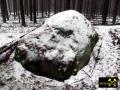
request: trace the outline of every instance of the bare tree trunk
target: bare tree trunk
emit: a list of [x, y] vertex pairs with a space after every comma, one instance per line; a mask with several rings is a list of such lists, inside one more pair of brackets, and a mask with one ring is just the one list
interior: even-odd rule
[[30, 17], [30, 21], [32, 21], [32, 0], [29, 0], [29, 7]]
[[66, 0], [66, 5], [67, 3], [66, 8], [68, 11], [70, 8], [70, 1], [72, 0]]
[[36, 0], [33, 0], [33, 11], [34, 19], [34, 23], [37, 23], [36, 16]]
[[6, 0], [0, 0], [1, 11], [3, 19], [3, 22], [6, 23], [6, 9], [5, 11], [6, 7], [5, 8], [6, 4], [5, 6]]
[[120, 0], [115, 0], [115, 3], [113, 11], [113, 23], [114, 25], [116, 21], [117, 11], [118, 13], [118, 8]]
[[62, 0], [59, 0], [60, 4], [59, 2], [59, 10], [61, 13], [62, 9]]
[[48, 0], [48, 17], [50, 17], [50, 13], [51, 7], [51, 0]]
[[20, 5], [21, 17], [22, 23], [21, 24], [22, 26], [26, 26], [25, 19], [24, 11], [23, 6], [23, 0], [20, 0]]
[[76, 0], [72, 0], [72, 9], [75, 9], [75, 6], [76, 2], [75, 4]]
[[78, 7], [77, 7], [79, 12], [81, 13], [82, 12], [83, 0], [78, 0]]
[[54, 14], [58, 13], [57, 12], [57, 0], [54, 0]]
[[102, 17], [103, 21], [102, 19], [102, 25], [105, 25], [106, 23], [106, 19], [108, 14], [109, 4], [109, 0], [104, 0], [103, 6]]
[[16, 4], [16, 0], [13, 0], [13, 4], [14, 16], [14, 20], [16, 17], [16, 11], [17, 7]]
[[8, 10], [6, 0], [5, 1], [5, 9], [6, 19], [9, 20]]
[[41, 0], [41, 7], [42, 15], [42, 19], [44, 16], [44, 0]]
[[91, 0], [91, 13], [90, 17], [93, 18], [95, 17], [96, 3], [95, 4], [96, 1], [95, 0]]

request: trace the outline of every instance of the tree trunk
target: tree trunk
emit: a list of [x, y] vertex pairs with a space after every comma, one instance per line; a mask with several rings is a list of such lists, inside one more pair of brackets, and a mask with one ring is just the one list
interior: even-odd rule
[[117, 13], [118, 9], [119, 3], [120, 0], [115, 0], [115, 3], [113, 11], [113, 24], [115, 24], [116, 20]]
[[57, 12], [57, 0], [54, 0], [54, 14], [58, 13]]
[[16, 17], [16, 10], [17, 8], [16, 3], [17, 5], [16, 0], [13, 0], [13, 4], [14, 16], [14, 20]]
[[42, 15], [42, 19], [44, 16], [44, 0], [41, 0], [41, 7]]
[[6, 0], [5, 1], [5, 13], [7, 20], [9, 20], [8, 9], [7, 8], [7, 4]]
[[78, 11], [81, 13], [82, 12], [83, 0], [78, 0]]
[[48, 17], [50, 17], [50, 13], [51, 7], [51, 0], [48, 0]]
[[36, 0], [33, 0], [33, 11], [34, 19], [34, 23], [37, 23], [36, 16]]
[[94, 7], [96, 7], [96, 3], [95, 2], [97, 1], [93, 0], [91, 2], [91, 13], [90, 17], [93, 18], [95, 17], [95, 12], [96, 8]]
[[0, 0], [0, 5], [1, 3], [0, 7], [1, 5], [1, 11], [3, 19], [3, 22], [6, 23], [6, 12], [5, 8], [6, 10], [5, 5], [5, 0]]
[[22, 23], [21, 24], [22, 26], [26, 26], [25, 22], [25, 18], [23, 6], [23, 0], [20, 0], [20, 5], [21, 17]]
[[72, 0], [72, 9], [75, 9], [75, 6], [76, 2], [75, 4], [76, 0]]
[[106, 23], [106, 19], [108, 14], [109, 4], [109, 0], [104, 0], [103, 6], [102, 17], [103, 21], [102, 19], [102, 25], [105, 25]]
[[32, 0], [29, 0], [29, 8], [30, 12], [29, 10], [30, 14], [30, 21], [32, 21]]
[[70, 8], [70, 0], [66, 0], [66, 5], [67, 3], [66, 8], [68, 11]]

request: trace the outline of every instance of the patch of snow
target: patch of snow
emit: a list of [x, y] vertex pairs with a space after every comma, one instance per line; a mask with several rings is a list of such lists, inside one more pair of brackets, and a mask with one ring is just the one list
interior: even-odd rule
[[0, 33], [0, 47], [1, 47], [6, 44], [12, 42], [12, 41], [17, 39], [23, 34], [19, 34], [15, 33], [17, 34], [11, 33]]
[[[116, 33], [116, 35], [120, 35], [120, 26], [96, 26], [95, 29], [99, 35], [99, 40], [94, 49], [94, 55], [94, 56], [99, 58], [100, 59], [96, 61], [94, 57], [93, 56], [93, 55], [92, 55], [89, 63], [74, 76], [71, 76], [70, 79], [66, 80], [65, 79], [65, 83], [70, 85], [74, 87], [77, 90], [79, 87], [79, 89], [85, 87], [81, 84], [84, 83], [85, 83], [86, 87], [90, 88], [88, 89], [91, 90], [116, 90], [117, 88], [116, 89], [112, 88], [99, 88], [98, 81], [99, 83], [99, 77], [116, 77], [120, 78], [120, 50], [117, 48], [120, 47], [120, 45], [113, 45], [112, 40], [112, 38], [110, 34], [109, 33], [111, 30], [114, 33]], [[120, 87], [120, 81], [119, 79], [119, 83], [118, 90]], [[98, 52], [100, 48], [100, 52], [98, 54]], [[101, 49], [100, 47], [101, 45]], [[87, 82], [89, 83], [86, 83]]]
[[22, 45], [17, 47], [21, 50], [27, 50], [28, 48], [24, 45], [26, 44], [22, 44]]
[[22, 67], [20, 63], [14, 62], [13, 67], [14, 69], [15, 67], [14, 72], [13, 74], [15, 78], [20, 80], [21, 79], [21, 75], [24, 73], [24, 69]]
[[[30, 33], [26, 36], [23, 38], [23, 42], [32, 46], [29, 47], [34, 48], [38, 47], [47, 50], [44, 53], [44, 57], [47, 58], [48, 58], [48, 60], [56, 60], [60, 61], [64, 63], [68, 63], [69, 61], [73, 61], [77, 53], [80, 51], [81, 56], [84, 52], [85, 47], [90, 43], [90, 39], [89, 36], [91, 36], [95, 34], [95, 32], [91, 24], [83, 15], [76, 11], [72, 10], [68, 10], [68, 11], [61, 12], [57, 14], [46, 20], [43, 26], [34, 31]], [[58, 59], [55, 58], [60, 58]], [[39, 50], [38, 48], [37, 50]]]

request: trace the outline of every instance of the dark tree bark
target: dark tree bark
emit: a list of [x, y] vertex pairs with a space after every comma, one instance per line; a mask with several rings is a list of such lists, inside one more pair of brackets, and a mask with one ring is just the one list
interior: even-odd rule
[[50, 13], [51, 7], [51, 0], [48, 0], [48, 17], [50, 17]]
[[86, 3], [86, 17], [89, 18], [89, 8], [90, 0], [88, 0]]
[[23, 4], [23, 0], [20, 0], [20, 5], [21, 17], [22, 22], [21, 23], [22, 26], [26, 26], [25, 19], [24, 11]]
[[36, 16], [36, 0], [33, 0], [33, 11], [34, 19], [34, 23], [37, 23]]
[[8, 11], [6, 10], [7, 8], [6, 0], [0, 0], [1, 11], [3, 19], [3, 22], [6, 23], [6, 18], [8, 18], [9, 20], [8, 15]]
[[30, 12], [29, 10], [30, 14], [30, 21], [32, 21], [32, 0], [29, 0], [29, 8]]
[[66, 0], [66, 9], [69, 10], [70, 8], [70, 1], [72, 0]]
[[28, 7], [29, 7], [28, 4], [28, 0], [24, 0], [24, 5], [25, 13], [28, 17], [29, 16]]
[[96, 0], [91, 0], [91, 18], [94, 18], [95, 17], [96, 5]]
[[113, 23], [114, 25], [116, 21], [117, 11], [118, 13], [118, 8], [120, 0], [115, 0], [115, 3], [113, 11]]
[[103, 21], [102, 19], [102, 25], [105, 25], [106, 23], [106, 19], [108, 14], [109, 4], [109, 0], [104, 0], [103, 6], [102, 17]]
[[72, 9], [75, 9], [76, 0], [72, 0]]
[[61, 13], [62, 9], [62, 0], [59, 0], [59, 10]]
[[44, 0], [41, 0], [41, 8], [42, 14], [42, 18], [44, 18]]
[[38, 5], [39, 5], [38, 2], [39, 4], [38, 0], [36, 0], [36, 11], [37, 17], [39, 12]]
[[81, 13], [82, 12], [83, 0], [78, 0], [78, 7], [77, 7], [79, 12]]
[[11, 11], [12, 13], [11, 9], [11, 7], [10, 3], [11, 5], [10, 0], [8, 0], [7, 4], [8, 2], [8, 10], [11, 16]]
[[66, 0], [63, 0], [64, 8], [65, 11], [66, 9]]
[[54, 0], [54, 14], [58, 13], [57, 12], [57, 0]]
[[14, 16], [14, 20], [16, 17], [16, 10], [17, 8], [16, 3], [17, 5], [16, 0], [13, 0], [13, 4]]
[[7, 20], [9, 20], [8, 9], [7, 8], [7, 4], [6, 0], [5, 1], [5, 8], [6, 16]]
[[17, 3], [17, 15], [19, 20], [19, 24], [21, 20], [20, 9], [20, 5], [18, 0]]

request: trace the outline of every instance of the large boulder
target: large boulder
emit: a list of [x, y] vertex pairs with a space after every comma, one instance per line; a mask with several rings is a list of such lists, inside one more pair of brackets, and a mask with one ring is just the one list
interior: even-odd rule
[[57, 14], [46, 20], [46, 21], [43, 26], [34, 31], [30, 33], [24, 37], [22, 39], [19, 43], [16, 50], [14, 59], [18, 61], [28, 70], [31, 71], [36, 74], [45, 76], [50, 78], [54, 78], [58, 80], [63, 80], [68, 79], [71, 75], [75, 75], [77, 72], [79, 70], [85, 66], [89, 62], [90, 56], [95, 45], [98, 40], [98, 36], [96, 32], [94, 30], [90, 22], [81, 14], [76, 11], [72, 10], [68, 10]]

